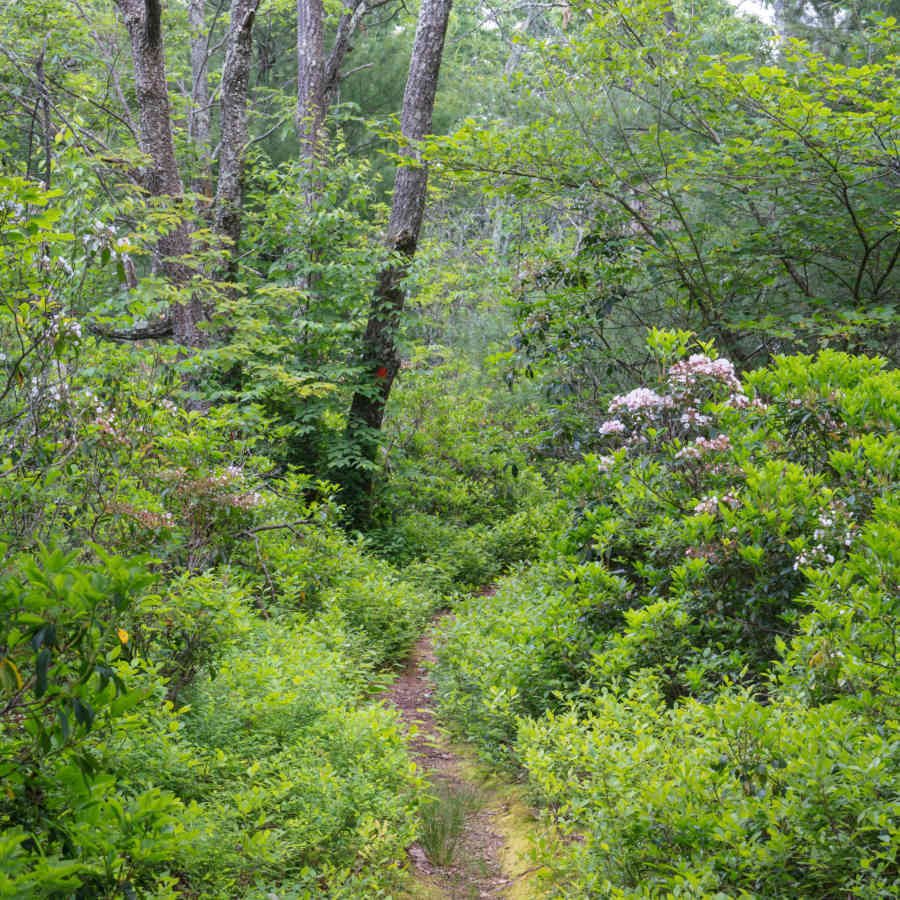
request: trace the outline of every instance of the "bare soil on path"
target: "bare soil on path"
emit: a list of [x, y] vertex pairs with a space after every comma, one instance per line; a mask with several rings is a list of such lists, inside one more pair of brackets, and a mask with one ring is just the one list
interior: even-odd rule
[[496, 780], [480, 776], [469, 753], [449, 741], [436, 720], [433, 686], [427, 669], [434, 659], [433, 625], [416, 644], [404, 670], [386, 691], [379, 696], [397, 709], [411, 734], [410, 747], [414, 759], [429, 780], [435, 793], [476, 799], [465, 817], [464, 824], [450, 861], [444, 865], [437, 865], [419, 841], [408, 848], [411, 876], [407, 896], [411, 900], [514, 900], [535, 896], [526, 883], [533, 869], [524, 856], [527, 850], [527, 834], [532, 822], [531, 811], [521, 802], [519, 790], [513, 785], [499, 785]]

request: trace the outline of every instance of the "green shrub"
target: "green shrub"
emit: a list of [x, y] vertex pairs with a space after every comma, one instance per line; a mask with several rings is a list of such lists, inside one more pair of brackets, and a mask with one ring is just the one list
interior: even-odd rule
[[78, 563], [74, 555], [46, 549], [16, 558], [0, 580], [0, 683], [3, 699], [0, 715], [0, 819], [5, 836], [2, 890], [4, 896], [50, 897], [65, 889], [78, 897], [112, 898], [139, 892], [147, 896], [174, 896], [166, 864], [190, 843], [192, 812], [170, 792], [121, 776], [107, 758], [109, 746], [130, 740], [135, 708], [153, 698], [161, 700], [164, 685], [153, 665], [133, 655], [130, 631], [141, 594], [153, 580], [144, 559], [127, 560], [96, 549], [98, 561]]
[[468, 600], [441, 633], [436, 674], [442, 707], [491, 759], [522, 766], [534, 797], [561, 835], [538, 846], [539, 860], [553, 872], [560, 897], [893, 897], [900, 888], [900, 762], [895, 731], [900, 688], [895, 645], [900, 548], [900, 444], [897, 437], [898, 374], [880, 361], [824, 352], [815, 357], [779, 358], [741, 384], [726, 361], [716, 361], [708, 348], [679, 363], [688, 335], [653, 336], [661, 364], [662, 382], [615, 398], [600, 435], [610, 452], [586, 457], [563, 474], [570, 519], [563, 535], [544, 544], [562, 553], [505, 582], [495, 597]]
[[254, 555], [247, 555], [243, 568], [256, 574], [255, 587], [264, 603], [276, 609], [340, 617], [349, 636], [356, 635], [360, 653], [376, 664], [392, 663], [400, 659], [418, 635], [437, 603], [437, 598], [423, 586], [413, 585], [388, 563], [366, 554], [362, 543], [351, 541], [337, 528], [318, 525], [304, 525], [298, 536], [282, 531], [261, 535]]
[[[569, 694], [578, 690], [583, 672], [579, 664], [585, 653], [585, 642], [594, 639], [587, 624], [597, 606], [603, 607], [605, 597], [616, 603], [622, 582], [594, 567], [590, 579], [585, 571], [576, 572], [546, 564], [512, 576], [502, 582], [496, 594], [472, 596], [457, 607], [455, 616], [442, 624], [437, 637], [438, 659], [434, 670], [440, 707], [465, 737], [476, 742], [488, 756], [507, 760], [515, 738], [517, 717], [524, 715], [539, 715], [548, 708], [557, 708]], [[589, 580], [594, 590], [583, 589]]]
[[379, 707], [354, 707], [368, 680], [366, 666], [342, 651], [341, 619], [304, 621], [281, 618], [259, 621], [221, 659], [214, 674], [198, 678], [187, 693], [191, 702], [181, 737], [205, 763], [193, 772], [191, 792], [201, 783], [200, 816], [204, 836], [181, 861], [187, 880], [203, 889], [204, 896], [231, 897], [251, 883], [274, 887], [328, 882], [335, 891], [365, 865], [370, 884], [389, 884], [398, 859], [415, 834], [415, 793], [420, 783], [406, 756], [404, 734], [395, 715]]
[[603, 694], [581, 711], [522, 723], [519, 748], [537, 799], [551, 811], [565, 839], [544, 862], [558, 872], [561, 896], [660, 897], [890, 897], [900, 888], [897, 854], [900, 844], [900, 807], [896, 799], [900, 781], [900, 756], [892, 736], [875, 732], [842, 704], [808, 708], [794, 703], [762, 704], [747, 693], [724, 692], [712, 705], [692, 701], [670, 708], [652, 679], [640, 679], [619, 695]]

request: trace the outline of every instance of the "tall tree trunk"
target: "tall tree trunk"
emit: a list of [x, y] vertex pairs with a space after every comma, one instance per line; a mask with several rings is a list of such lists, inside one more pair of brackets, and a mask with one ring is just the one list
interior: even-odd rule
[[[161, 24], [160, 0], [114, 0], [122, 12], [130, 38], [137, 96], [140, 111], [139, 124], [141, 150], [150, 160], [144, 175], [144, 187], [151, 196], [178, 198], [183, 197], [183, 186], [176, 162], [172, 132]], [[191, 271], [183, 259], [191, 250], [188, 224], [183, 221], [160, 238], [157, 247], [162, 274], [173, 286], [182, 287], [190, 283]], [[169, 310], [174, 341], [184, 347], [200, 347], [206, 345], [206, 334], [198, 327], [206, 316], [198, 297], [192, 297], [183, 302], [173, 302]]]
[[[402, 107], [401, 128], [406, 142], [402, 152], [409, 162], [399, 167], [396, 175], [386, 241], [396, 260], [379, 274], [372, 299], [363, 345], [362, 356], [370, 380], [368, 389], [357, 391], [353, 396], [347, 427], [348, 435], [370, 462], [374, 461], [387, 400], [400, 365], [396, 334], [405, 298], [403, 284], [416, 250], [424, 213], [427, 183], [427, 169], [417, 145], [430, 131], [444, 41], [452, 0], [422, 0]], [[345, 497], [359, 525], [368, 519], [372, 481], [371, 469], [364, 469], [346, 484]]]
[[232, 254], [229, 272], [234, 275], [234, 260], [241, 233], [242, 209], [242, 180], [244, 156], [248, 139], [247, 108], [249, 89], [249, 76], [252, 59], [253, 23], [261, 0], [232, 0], [230, 26], [223, 69], [221, 92], [221, 133], [215, 213], [215, 231], [231, 240]]
[[298, 84], [296, 118], [303, 158], [311, 162], [322, 155], [324, 148], [324, 123], [329, 106], [333, 101], [341, 78], [340, 69], [350, 49], [350, 40], [363, 17], [373, 8], [384, 5], [391, 0], [375, 0], [371, 4], [364, 0], [349, 0], [344, 4], [345, 10], [339, 21], [331, 49], [326, 58], [325, 45], [323, 0], [297, 0], [297, 36]]
[[189, 136], [197, 151], [199, 170], [193, 187], [195, 191], [206, 196], [210, 196], [212, 180], [212, 115], [209, 86], [208, 67], [208, 37], [205, 18], [205, 0], [190, 0], [188, 14], [190, 33], [191, 85], [191, 96], [188, 123]]
[[321, 147], [325, 115], [325, 49], [323, 0], [297, 0], [297, 55], [298, 61], [297, 124], [302, 156], [311, 161], [318, 157]]

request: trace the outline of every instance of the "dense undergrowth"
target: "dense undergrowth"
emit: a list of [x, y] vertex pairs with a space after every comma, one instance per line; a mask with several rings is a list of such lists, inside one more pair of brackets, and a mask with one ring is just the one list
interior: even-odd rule
[[[371, 898], [396, 896], [429, 789], [410, 760], [399, 719], [374, 697], [437, 608], [451, 603], [457, 612], [442, 625], [435, 675], [442, 711], [493, 763], [518, 769], [554, 830], [536, 849], [552, 897], [895, 897], [900, 887], [900, 767], [897, 602], [900, 595], [900, 377], [880, 359], [833, 352], [780, 357], [744, 376], [687, 332], [651, 332], [657, 379], [613, 398], [578, 429], [592, 442], [587, 455], [556, 435], [536, 385], [510, 383], [451, 347], [410, 348], [385, 428], [374, 529], [348, 536], [334, 490], [272, 448], [305, 440], [278, 405], [227, 392], [198, 402], [197, 385], [217, 354], [182, 360], [169, 347], [123, 347], [94, 339], [57, 299], [65, 280], [52, 246], [67, 241], [48, 193], [9, 178], [2, 185], [32, 217], [0, 242], [7, 297], [25, 299], [0, 321], [6, 379], [0, 399], [0, 542], [0, 896], [13, 898]], [[333, 436], [342, 432], [339, 415], [317, 393], [308, 413]], [[104, 285], [96, 260], [84, 259], [85, 285]], [[500, 579], [497, 594], [476, 590]]]
[[547, 426], [538, 394], [531, 386], [502, 389], [499, 377], [459, 354], [454, 358], [451, 348], [433, 345], [424, 349], [423, 360], [401, 375], [400, 388], [387, 421], [384, 472], [385, 483], [380, 499], [376, 527], [366, 534], [370, 547], [443, 593], [468, 592], [484, 586], [518, 563], [536, 558], [564, 510], [548, 483], [544, 466], [536, 465], [536, 450]]
[[651, 343], [659, 364], [659, 380], [612, 399], [608, 416], [595, 424], [598, 451], [560, 473], [569, 521], [546, 544], [542, 560], [504, 579], [496, 596], [468, 598], [442, 629], [436, 674], [442, 710], [493, 762], [519, 768], [559, 838], [537, 847], [539, 861], [554, 875], [548, 893], [562, 897], [893, 897], [900, 886], [900, 748], [897, 713], [900, 685], [896, 643], [896, 606], [900, 592], [900, 438], [900, 377], [880, 360], [837, 353], [781, 357], [742, 379], [707, 346], [688, 353], [688, 336], [656, 333]]
[[91, 339], [77, 335], [72, 347], [51, 348], [57, 359], [31, 375], [37, 400], [24, 401], [25, 425], [6, 436], [2, 577], [0, 581], [0, 724], [0, 896], [24, 898], [59, 897], [377, 897], [395, 888], [407, 846], [416, 836], [422, 781], [411, 763], [397, 715], [370, 697], [421, 630], [439, 599], [364, 551], [341, 531], [328, 486], [291, 471], [278, 472], [252, 448], [267, 425], [259, 410], [223, 406], [200, 413], [183, 411], [156, 352], [105, 348], [101, 356]]
[[[515, 427], [485, 428], [504, 406], [471, 366], [422, 366], [394, 413], [394, 445], [388, 444], [382, 465], [393, 480], [378, 514], [381, 527], [366, 536], [346, 534], [336, 488], [308, 473], [329, 473], [331, 462], [294, 467], [297, 446], [324, 461], [308, 431], [334, 436], [342, 430], [334, 409], [347, 399], [346, 378], [327, 384], [272, 375], [310, 419], [301, 426], [264, 392], [256, 398], [202, 387], [232, 377], [236, 361], [216, 351], [186, 359], [166, 344], [122, 346], [89, 334], [79, 310], [86, 296], [119, 289], [110, 267], [141, 254], [142, 238], [97, 221], [85, 224], [71, 203], [22, 179], [3, 178], [0, 232], [4, 313], [0, 321], [0, 509], [0, 896], [21, 898], [308, 897], [379, 897], [395, 892], [429, 794], [409, 756], [397, 716], [374, 697], [442, 601], [441, 594], [481, 584], [536, 552], [554, 500], [511, 440]], [[135, 315], [152, 316], [153, 302], [130, 296]], [[534, 404], [522, 416], [538, 421]]]

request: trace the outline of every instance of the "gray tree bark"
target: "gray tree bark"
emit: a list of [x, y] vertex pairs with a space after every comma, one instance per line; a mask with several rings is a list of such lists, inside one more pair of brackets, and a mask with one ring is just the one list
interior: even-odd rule
[[[161, 22], [160, 0], [114, 0], [122, 13], [130, 38], [139, 110], [140, 149], [150, 160], [143, 174], [143, 186], [152, 197], [183, 198], [183, 186], [176, 161], [172, 132]], [[183, 259], [191, 250], [188, 223], [183, 221], [159, 238], [157, 250], [161, 272], [173, 286], [182, 287], [190, 283], [192, 272]], [[192, 297], [183, 302], [172, 302], [169, 313], [174, 341], [184, 347], [200, 347], [206, 345], [206, 334], [198, 327], [206, 316], [199, 298]]]
[[326, 57], [323, 0], [297, 0], [297, 33], [298, 85], [296, 117], [302, 157], [311, 161], [322, 155], [325, 142], [324, 122], [327, 112], [336, 95], [341, 78], [340, 69], [351, 48], [350, 41], [363, 17], [377, 7], [384, 6], [393, 0], [346, 0], [344, 12], [339, 20], [333, 43]]
[[315, 159], [320, 152], [325, 115], [325, 61], [324, 8], [322, 0], [297, 0], [297, 39], [298, 83], [296, 116], [302, 156], [309, 160]]
[[209, 87], [208, 66], [208, 38], [205, 16], [205, 0], [189, 0], [188, 17], [190, 31], [191, 95], [188, 123], [189, 136], [196, 148], [200, 167], [200, 171], [194, 188], [197, 192], [208, 195], [212, 179], [212, 113]]
[[253, 45], [252, 40], [254, 19], [261, 0], [232, 0], [229, 32], [223, 69], [221, 91], [221, 135], [219, 155], [219, 168], [215, 209], [215, 231], [229, 239], [232, 245], [230, 273], [234, 275], [234, 260], [241, 233], [242, 209], [242, 181], [244, 157], [248, 139], [247, 109]]
[[[374, 459], [387, 401], [400, 365], [396, 336], [405, 297], [403, 283], [416, 250], [424, 213], [427, 184], [427, 169], [417, 145], [430, 131], [446, 30], [453, 0], [422, 0], [402, 107], [401, 126], [405, 142], [402, 152], [409, 162], [399, 167], [396, 175], [386, 241], [396, 260], [379, 274], [372, 299], [363, 345], [362, 357], [370, 380], [368, 389], [356, 391], [352, 400], [347, 429], [349, 437], [370, 461]], [[368, 517], [372, 480], [370, 471], [360, 469], [358, 474], [346, 487], [345, 493], [359, 524]]]

